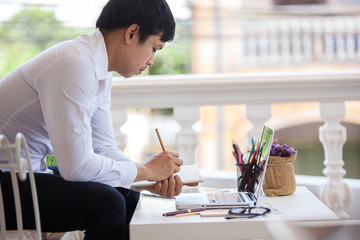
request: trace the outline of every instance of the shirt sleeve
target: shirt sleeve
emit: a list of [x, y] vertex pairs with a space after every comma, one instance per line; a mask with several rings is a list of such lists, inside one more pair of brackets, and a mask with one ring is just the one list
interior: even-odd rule
[[119, 173], [124, 177], [127, 186], [130, 187], [137, 174], [137, 169], [135, 165], [132, 160], [127, 157], [117, 146], [116, 140], [114, 136], [111, 113], [110, 109], [111, 105], [111, 98], [110, 94], [111, 90], [111, 79], [107, 79], [106, 83], [101, 82], [107, 85], [103, 91], [105, 92], [104, 98], [92, 117], [91, 126], [92, 124], [92, 134], [93, 146], [95, 153], [115, 160], [118, 164], [122, 166], [120, 169], [123, 172]]
[[[114, 141], [113, 135], [109, 129], [112, 125], [104, 126], [111, 123], [110, 110], [106, 107], [97, 109], [92, 117], [92, 111], [91, 111], [97, 97], [96, 94], [98, 90], [98, 81], [95, 76], [94, 70], [90, 64], [84, 60], [74, 57], [62, 57], [47, 66], [37, 77], [35, 81], [35, 86], [39, 96], [46, 125], [50, 140], [57, 160], [57, 164], [62, 177], [67, 180], [72, 181], [92, 181], [104, 183], [115, 187], [120, 186], [125, 187], [129, 187], [135, 178], [137, 173], [135, 164], [120, 151], [114, 149], [116, 145]], [[94, 127], [101, 122], [104, 127]], [[98, 148], [94, 151], [93, 144]], [[101, 130], [105, 133], [100, 134]]]

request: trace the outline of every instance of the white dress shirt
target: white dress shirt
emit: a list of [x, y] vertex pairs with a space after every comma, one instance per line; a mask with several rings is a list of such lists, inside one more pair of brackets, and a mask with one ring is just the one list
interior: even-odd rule
[[[9, 141], [13, 142], [16, 134], [21, 131], [26, 137], [29, 147], [33, 172], [52, 173], [46, 166], [46, 154], [54, 154], [62, 177], [67, 180], [74, 181], [92, 181], [104, 183], [115, 187], [120, 186], [129, 188], [137, 175], [136, 165], [118, 148], [113, 133], [110, 109], [111, 97], [112, 73], [108, 73], [108, 59], [104, 40], [101, 33], [98, 29], [89, 34], [83, 34], [73, 40], [63, 42], [52, 47], [25, 63], [0, 81], [0, 133], [8, 137]], [[5, 161], [5, 155], [0, 155], [0, 161]]]

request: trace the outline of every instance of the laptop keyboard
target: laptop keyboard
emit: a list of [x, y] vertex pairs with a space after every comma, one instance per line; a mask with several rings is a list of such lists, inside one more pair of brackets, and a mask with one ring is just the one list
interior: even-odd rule
[[225, 193], [209, 193], [207, 194], [208, 198], [211, 203], [222, 203], [220, 204], [227, 203], [238, 203], [245, 202], [245, 200], [241, 194], [239, 193], [229, 193], [223, 192]]

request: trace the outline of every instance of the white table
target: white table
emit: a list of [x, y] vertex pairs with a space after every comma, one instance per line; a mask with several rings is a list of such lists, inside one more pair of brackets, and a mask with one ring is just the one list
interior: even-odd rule
[[199, 215], [183, 217], [164, 217], [161, 213], [175, 211], [175, 200], [171, 199], [164, 199], [142, 196], [130, 224], [130, 240], [147, 240], [151, 239], [162, 240], [168, 239], [177, 240], [199, 240], [204, 239], [208, 240], [247, 239], [272, 239], [271, 235], [265, 222], [278, 220], [293, 221], [322, 220], [336, 220], [339, 218], [331, 210], [318, 199], [305, 187], [297, 187], [296, 192], [292, 195], [280, 197], [269, 197], [265, 195], [261, 196], [257, 206], [269, 205], [273, 208], [273, 212], [263, 217], [259, 217], [251, 219], [237, 219], [227, 220], [223, 217], [200, 217]]

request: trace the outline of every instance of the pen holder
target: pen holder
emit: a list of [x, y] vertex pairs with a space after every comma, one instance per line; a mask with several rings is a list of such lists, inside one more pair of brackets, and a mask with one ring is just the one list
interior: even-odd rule
[[255, 191], [259, 183], [259, 180], [261, 175], [263, 171], [263, 169], [254, 164], [236, 164], [237, 168], [237, 187], [239, 192], [245, 191], [255, 193]]

